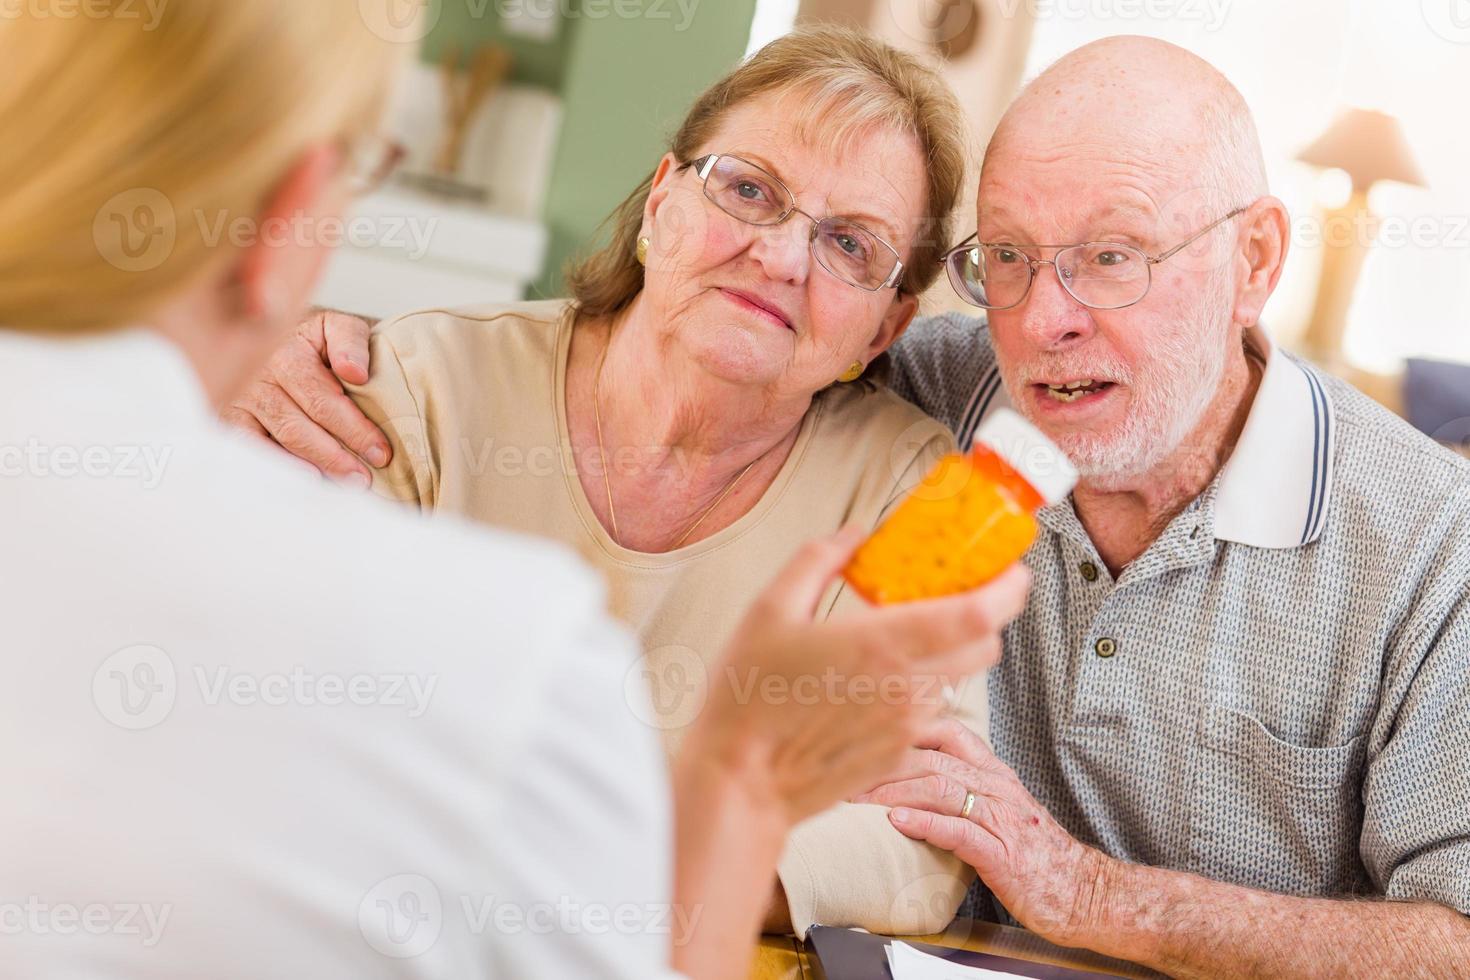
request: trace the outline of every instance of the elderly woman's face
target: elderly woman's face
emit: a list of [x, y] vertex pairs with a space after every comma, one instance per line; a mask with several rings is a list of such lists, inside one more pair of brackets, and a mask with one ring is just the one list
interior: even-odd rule
[[[664, 326], [667, 336], [705, 371], [726, 381], [761, 387], [782, 394], [812, 393], [830, 384], [856, 361], [871, 362], [901, 334], [916, 309], [916, 301], [891, 287], [871, 292], [842, 280], [819, 263], [811, 247], [812, 219], [797, 212], [776, 226], [751, 226], [712, 204], [696, 171], [667, 156], [656, 174], [642, 233], [651, 239], [643, 301]], [[881, 130], [870, 133], [840, 156], [828, 147], [797, 142], [792, 100], [765, 96], [728, 112], [716, 135], [696, 153], [736, 156], [776, 176], [794, 196], [796, 207], [817, 219], [840, 216], [859, 224], [890, 244], [907, 264], [911, 242], [921, 230], [927, 185], [919, 145], [912, 136]]]

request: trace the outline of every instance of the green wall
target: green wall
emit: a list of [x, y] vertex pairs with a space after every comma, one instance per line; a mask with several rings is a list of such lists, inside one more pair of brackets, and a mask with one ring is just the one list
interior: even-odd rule
[[[513, 57], [511, 80], [559, 91], [563, 81], [572, 37], [580, 21], [576, 17], [564, 20], [555, 39], [547, 43], [505, 34], [496, 10], [508, 0], [437, 0], [440, 4], [439, 19], [431, 33], [425, 38], [422, 54], [423, 61], [437, 64], [446, 45], [456, 43], [461, 46], [461, 60], [467, 60], [468, 53], [480, 44], [492, 43], [507, 48]], [[579, 0], [554, 0], [561, 8], [576, 11]], [[553, 0], [525, 0], [525, 2], [553, 2]]]
[[[655, 166], [687, 108], [703, 89], [730, 69], [745, 52], [756, 0], [699, 0], [687, 22], [677, 0], [615, 0], [624, 10], [634, 6], [649, 14], [668, 13], [670, 18], [609, 16], [602, 19], [585, 18], [573, 27], [563, 90], [565, 117], [544, 216], [552, 237], [544, 276], [532, 289], [533, 296], [560, 296], [563, 263], [592, 242], [602, 221]], [[598, 0], [581, 0], [585, 6]]]
[[[551, 236], [545, 274], [530, 290], [535, 296], [561, 296], [562, 268], [569, 258], [591, 245], [603, 220], [655, 166], [667, 141], [696, 95], [735, 64], [747, 46], [756, 0], [434, 0], [442, 5], [438, 22], [424, 43], [423, 60], [435, 63], [446, 44], [457, 43], [468, 50], [478, 43], [499, 43], [509, 48], [514, 58], [513, 79], [557, 91], [564, 101], [564, 118], [544, 216]], [[554, 41], [545, 44], [505, 34], [496, 11], [506, 3], [554, 3], [567, 14]]]

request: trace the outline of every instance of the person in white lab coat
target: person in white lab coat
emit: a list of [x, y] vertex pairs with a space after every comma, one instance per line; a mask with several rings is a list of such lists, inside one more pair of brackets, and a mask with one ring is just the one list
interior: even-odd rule
[[[798, 820], [874, 783], [943, 706], [931, 683], [984, 668], [998, 656], [998, 629], [1022, 607], [1027, 577], [1017, 570], [984, 592], [813, 626], [811, 612], [855, 543], [850, 534], [811, 545], [771, 584], [724, 656], [730, 685], [714, 674], [672, 772], [665, 772], [634, 642], [604, 614], [601, 585], [566, 553], [534, 540], [438, 520], [432, 525], [326, 486], [218, 426], [214, 416], [298, 321], [351, 191], [379, 177], [394, 154], [374, 133], [396, 61], [410, 48], [367, 0], [173, 0], [146, 24], [118, 3], [48, 13], [32, 8], [0, 24], [0, 56], [9, 80], [0, 100], [0, 426], [0, 620], [4, 625], [0, 782], [0, 974], [32, 977], [569, 977], [744, 976], [785, 834]], [[780, 695], [817, 676], [826, 687], [818, 700]]]

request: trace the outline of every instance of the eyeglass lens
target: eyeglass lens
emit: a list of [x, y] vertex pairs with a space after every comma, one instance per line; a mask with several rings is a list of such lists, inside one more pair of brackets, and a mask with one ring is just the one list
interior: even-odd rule
[[[822, 266], [839, 279], [869, 290], [879, 289], [888, 282], [898, 263], [897, 253], [881, 239], [861, 225], [842, 218], [834, 217], [817, 221], [810, 240], [813, 253]], [[782, 183], [761, 168], [733, 156], [720, 156], [705, 181], [705, 195], [722, 211], [750, 225], [773, 226], [782, 223], [796, 210], [794, 201]]]

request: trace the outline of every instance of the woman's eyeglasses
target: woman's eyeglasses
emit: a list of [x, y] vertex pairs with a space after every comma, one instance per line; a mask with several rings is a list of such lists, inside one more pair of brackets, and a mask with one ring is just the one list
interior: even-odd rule
[[838, 279], [862, 289], [874, 292], [899, 285], [904, 268], [898, 252], [883, 239], [859, 224], [841, 217], [818, 219], [797, 207], [793, 195], [779, 179], [762, 168], [734, 156], [712, 154], [683, 165], [680, 169], [692, 169], [703, 184], [705, 196], [722, 211], [747, 224], [759, 226], [777, 226], [794, 214], [801, 214], [813, 222], [809, 243], [812, 253], [820, 265]]
[[[1131, 306], [1142, 300], [1151, 287], [1152, 266], [1164, 262], [1212, 230], [1247, 210], [1242, 207], [1234, 210], [1159, 256], [1151, 256], [1135, 247], [1119, 243], [1098, 242], [1067, 246], [972, 243], [978, 233], [942, 257], [954, 290], [968, 303], [989, 310], [1005, 310], [1020, 305], [1029, 293], [1041, 265], [1053, 265], [1063, 288], [1082, 305], [1095, 309], [1110, 310]], [[1033, 258], [1022, 250], [1057, 249], [1051, 260]]]

